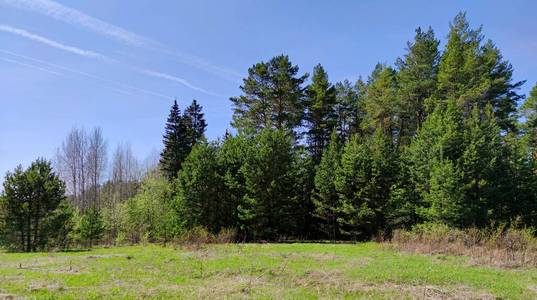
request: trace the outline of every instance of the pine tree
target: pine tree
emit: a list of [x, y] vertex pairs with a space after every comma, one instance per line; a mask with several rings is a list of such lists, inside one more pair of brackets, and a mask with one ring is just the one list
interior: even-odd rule
[[188, 146], [189, 143], [187, 133], [187, 127], [186, 127], [182, 117], [176, 99], [171, 108], [167, 121], [163, 138], [164, 148], [161, 153], [160, 168], [166, 177], [170, 180], [176, 177], [178, 172], [181, 168], [181, 164], [188, 154], [189, 153]]
[[436, 90], [439, 55], [438, 47], [439, 41], [435, 38], [433, 30], [430, 27], [426, 32], [418, 28], [413, 43], [408, 42], [407, 47], [407, 53], [402, 59], [398, 59], [396, 63], [398, 68], [397, 79], [399, 89], [398, 93], [400, 100], [400, 135], [402, 140], [402, 144], [407, 145], [425, 120], [429, 111], [427, 107], [431, 105], [432, 98]]
[[336, 100], [336, 88], [328, 81], [328, 76], [323, 67], [319, 64], [314, 69], [312, 77], [312, 83], [307, 87], [306, 92], [307, 97], [306, 104], [307, 108], [305, 116], [307, 131], [306, 133], [307, 137], [308, 147], [316, 163], [320, 161], [322, 154], [327, 146], [330, 138], [330, 134], [336, 125], [336, 117], [334, 108]]
[[364, 117], [364, 96], [366, 89], [366, 85], [360, 77], [354, 85], [349, 81], [345, 80], [335, 85], [336, 91], [336, 97], [335, 112], [337, 117], [336, 128], [341, 141], [345, 141], [349, 140], [351, 135], [356, 134], [361, 134], [361, 128]]
[[232, 125], [240, 131], [258, 131], [264, 128], [270, 128], [292, 132], [300, 125], [303, 117], [304, 107], [304, 87], [302, 86], [309, 74], [297, 76], [299, 70], [298, 66], [293, 66], [288, 57], [289, 56], [281, 55], [272, 58], [269, 62], [260, 62], [248, 69], [248, 77], [244, 79], [241, 88], [243, 95], [230, 98], [234, 108]]
[[525, 82], [512, 82], [513, 69], [509, 62], [504, 61], [500, 52], [490, 40], [482, 44], [484, 38], [481, 27], [477, 29], [471, 29], [464, 13], [459, 13], [455, 18], [451, 26], [447, 44], [439, 65], [437, 98], [456, 100], [467, 117], [475, 105], [482, 109], [491, 104], [501, 130], [512, 131], [516, 129], [516, 109], [517, 101], [523, 97], [515, 91]]
[[391, 67], [387, 67], [378, 63], [368, 81], [367, 89], [364, 104], [366, 115], [362, 127], [370, 132], [374, 132], [376, 128], [380, 128], [384, 134], [392, 138], [393, 142], [397, 142], [399, 123], [398, 119], [399, 101], [397, 94], [396, 72]]
[[64, 215], [57, 209], [62, 209], [66, 205], [65, 185], [53, 171], [51, 163], [43, 159], [37, 159], [25, 171], [21, 166], [17, 167], [13, 173], [7, 172], [3, 186], [1, 214], [3, 219], [0, 223], [3, 223], [4, 241], [7, 247], [27, 252], [45, 249], [53, 237], [56, 237], [56, 232], [62, 230], [70, 219], [66, 218], [64, 222], [60, 222]]
[[334, 180], [336, 175], [336, 171], [339, 167], [341, 151], [336, 131], [333, 131], [330, 138], [330, 142], [327, 149], [324, 153], [315, 175], [315, 188], [313, 196], [314, 209], [314, 215], [322, 221], [320, 229], [323, 233], [331, 239], [334, 240], [339, 236], [339, 230], [337, 221], [339, 205], [339, 198], [336, 189]]

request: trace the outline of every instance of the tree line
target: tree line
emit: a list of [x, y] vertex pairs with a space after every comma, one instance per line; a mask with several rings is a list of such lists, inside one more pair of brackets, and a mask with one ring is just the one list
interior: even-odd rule
[[[40, 208], [27, 214], [61, 224], [50, 216], [71, 220], [56, 211], [71, 208], [78, 221], [73, 230], [82, 240], [115, 242], [168, 241], [193, 228], [202, 227], [213, 233], [232, 228], [241, 240], [257, 241], [296, 238], [366, 240], [378, 235], [388, 236], [392, 230], [427, 222], [441, 223], [460, 228], [514, 222], [528, 226], [536, 226], [537, 198], [537, 84], [526, 98], [518, 92], [524, 81], [513, 81], [513, 68], [495, 44], [484, 37], [481, 27], [471, 28], [464, 13], [459, 13], [452, 22], [444, 49], [439, 49], [440, 41], [431, 29], [416, 29], [414, 40], [407, 43], [406, 52], [391, 65], [378, 64], [366, 79], [333, 83], [322, 65], [315, 66], [311, 75], [304, 73], [283, 54], [253, 65], [240, 87], [242, 94], [230, 98], [233, 109], [232, 125], [235, 130], [214, 141], [207, 141], [204, 134], [207, 125], [201, 107], [195, 100], [182, 113], [176, 101], [172, 106], [166, 124], [160, 161], [150, 171], [134, 173], [132, 154], [119, 148], [114, 155], [112, 180], [102, 181], [106, 145], [98, 128], [88, 135], [74, 130], [59, 149], [55, 173], [46, 161], [40, 160], [26, 170], [19, 169], [7, 174], [2, 197], [2, 228], [19, 228], [22, 233], [3, 229], [3, 241], [18, 241], [21, 249], [31, 251], [23, 241], [33, 234], [43, 240], [32, 220], [22, 221], [25, 213], [14, 214], [12, 204], [24, 202], [18, 186], [32, 192], [32, 172], [44, 164], [57, 188], [56, 195], [62, 194], [63, 182], [67, 183], [68, 201], [56, 201], [49, 212]], [[16, 179], [24, 172], [28, 178], [24, 184]]]

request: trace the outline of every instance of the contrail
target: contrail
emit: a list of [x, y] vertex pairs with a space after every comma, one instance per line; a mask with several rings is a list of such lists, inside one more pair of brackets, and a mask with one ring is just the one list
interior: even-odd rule
[[22, 29], [13, 27], [8, 25], [0, 24], [0, 31], [1, 31], [17, 35], [55, 48], [59, 49], [82, 56], [93, 58], [104, 58], [104, 56], [93, 51], [85, 50], [75, 47], [66, 45], [56, 41], [51, 40], [42, 36], [32, 33]]
[[51, 74], [58, 75], [63, 75], [63, 74], [50, 70], [37, 66], [29, 64], [28, 64], [14, 60], [8, 59], [9, 58], [0, 57], [0, 60], [11, 63], [23, 66], [34, 69], [46, 72]]
[[116, 63], [120, 65], [125, 66], [138, 72], [147, 75], [180, 83], [189, 88], [213, 96], [221, 96], [217, 94], [196, 86], [184, 79], [157, 71], [140, 69], [110, 58], [104, 55], [91, 51], [65, 45], [65, 44], [40, 36], [25, 30], [6, 25], [0, 24], [0, 31], [3, 31], [15, 34], [44, 44], [65, 51], [86, 57], [98, 59], [112, 63]]
[[0, 0], [0, 4], [4, 4], [10, 6], [30, 11], [48, 16], [57, 20], [71, 24], [80, 26], [99, 34], [122, 42], [130, 45], [141, 46], [147, 45], [149, 44], [147, 39], [143, 37], [119, 27], [113, 25], [94, 17], [85, 14], [73, 8], [68, 7], [54, 1], [46, 0]]
[[99, 19], [88, 15], [76, 9], [61, 4], [51, 0], [0, 0], [0, 4], [2, 4], [44, 15], [62, 22], [82, 27], [95, 33], [128, 45], [133, 46], [140, 47], [158, 52], [169, 56], [182, 63], [196, 68], [217, 76], [228, 81], [236, 83], [240, 80], [241, 75], [234, 71], [211, 63], [202, 58], [175, 51], [155, 41]]
[[206, 94], [218, 97], [221, 97], [221, 95], [216, 94], [199, 87], [193, 85], [185, 79], [181, 78], [171, 75], [163, 73], [150, 70], [144, 70], [142, 69], [138, 71], [140, 72], [147, 75], [172, 81], [179, 83], [191, 89], [199, 91]]
[[102, 77], [81, 71], [70, 68], [38, 59], [20, 54], [5, 50], [1, 49], [0, 48], [0, 52], [13, 56], [25, 59], [39, 63], [54, 68], [73, 73], [99, 81], [125, 89], [137, 91], [160, 98], [164, 99], [169, 100], [173, 99], [173, 97], [149, 90], [132, 86], [118, 82], [112, 81]]

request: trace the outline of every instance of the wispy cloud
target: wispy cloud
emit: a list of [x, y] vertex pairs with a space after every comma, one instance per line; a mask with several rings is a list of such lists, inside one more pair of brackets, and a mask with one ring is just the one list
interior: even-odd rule
[[37, 13], [43, 14], [54, 19], [71, 24], [80, 26], [99, 34], [122, 42], [128, 44], [138, 46], [147, 45], [151, 42], [143, 37], [119, 27], [108, 23], [97, 18], [88, 15], [73, 8], [65, 6], [54, 1], [46, 0], [0, 0], [0, 4], [3, 4]]
[[45, 61], [35, 58], [5, 50], [0, 49], [0, 53], [3, 53], [15, 57], [24, 59], [52, 68], [64, 71], [86, 77], [91, 79], [114, 87], [118, 91], [120, 90], [129, 95], [133, 95], [131, 91], [139, 92], [156, 97], [170, 101], [173, 97], [165, 95], [161, 93], [133, 86], [115, 81], [109, 80], [103, 77], [95, 75], [63, 66]]
[[196, 86], [192, 84], [185, 79], [174, 76], [156, 71], [141, 69], [128, 65], [107, 57], [101, 54], [92, 51], [86, 50], [71, 46], [66, 45], [62, 43], [27, 31], [23, 29], [17, 28], [7, 25], [0, 24], [0, 31], [6, 32], [20, 36], [64, 51], [91, 58], [100, 59], [111, 63], [114, 62], [120, 65], [127, 67], [143, 74], [180, 83], [188, 88], [210, 95], [221, 96], [217, 94]]
[[34, 65], [26, 63], [25, 63], [11, 59], [2, 57], [0, 57], [0, 60], [14, 64], [15, 64], [33, 69], [38, 70], [52, 74], [57, 75], [62, 75], [61, 73], [44, 68]]
[[179, 83], [189, 88], [206, 94], [209, 95], [220, 97], [221, 95], [208, 91], [202, 88], [196, 86], [192, 84], [186, 80], [182, 78], [178, 77], [168, 74], [150, 70], [148, 70], [141, 69], [138, 71], [144, 74], [158, 78], [160, 78]]
[[0, 4], [2, 4], [36, 13], [42, 14], [63, 22], [79, 26], [98, 34], [115, 40], [131, 46], [135, 46], [156, 51], [160, 53], [168, 55], [180, 62], [217, 76], [223, 79], [236, 83], [241, 78], [240, 74], [227, 68], [216, 65], [202, 58], [173, 50], [153, 40], [86, 14], [76, 9], [61, 4], [51, 0], [0, 0]]
[[82, 56], [93, 58], [104, 58], [104, 56], [98, 53], [92, 51], [86, 50], [71, 46], [66, 45], [61, 43], [47, 38], [27, 31], [23, 29], [17, 28], [7, 25], [0, 24], [0, 31], [6, 32], [26, 38], [49, 46], [69, 52], [75, 54]]

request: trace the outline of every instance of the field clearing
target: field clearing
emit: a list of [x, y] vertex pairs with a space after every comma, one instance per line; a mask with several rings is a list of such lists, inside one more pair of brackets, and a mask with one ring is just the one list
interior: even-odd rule
[[537, 295], [537, 272], [536, 268], [503, 269], [475, 265], [469, 258], [437, 255], [431, 256], [397, 252], [377, 243], [355, 244], [240, 244], [210, 245], [194, 248], [175, 248], [155, 245], [101, 248], [90, 251], [51, 253], [0, 253], [0, 298], [77, 299], [113, 298], [128, 299], [151, 298], [253, 298], [276, 299], [288, 298], [313, 299], [320, 298], [427, 299], [493, 299], [497, 297], [512, 299], [535, 299]]

